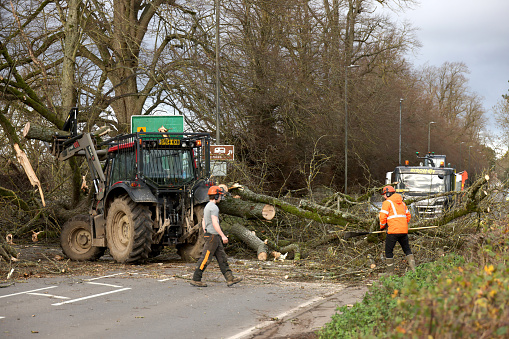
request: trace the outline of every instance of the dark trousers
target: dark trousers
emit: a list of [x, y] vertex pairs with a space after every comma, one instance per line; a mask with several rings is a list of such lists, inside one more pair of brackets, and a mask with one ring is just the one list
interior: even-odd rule
[[406, 256], [412, 254], [409, 243], [408, 234], [387, 234], [387, 236], [385, 242], [385, 254], [386, 258], [393, 258], [393, 250], [395, 246], [396, 242], [399, 242]]
[[205, 238], [205, 242], [201, 257], [198, 261], [193, 277], [193, 281], [201, 281], [203, 273], [213, 257], [215, 257], [222, 273], [225, 277], [227, 273], [231, 271], [228, 264], [226, 254], [223, 245], [221, 237], [217, 235], [206, 233], [204, 237]]

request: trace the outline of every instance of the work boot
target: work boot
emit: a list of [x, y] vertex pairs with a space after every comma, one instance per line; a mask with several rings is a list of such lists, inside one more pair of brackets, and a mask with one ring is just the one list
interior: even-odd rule
[[411, 270], [414, 271], [415, 271], [416, 266], [414, 258], [414, 255], [412, 254], [406, 256], [408, 262]]
[[386, 258], [387, 269], [387, 273], [391, 275], [394, 273], [394, 258]]
[[190, 283], [192, 286], [199, 287], [207, 287], [207, 284], [201, 281], [199, 281], [191, 280]]
[[230, 271], [226, 273], [225, 276], [227, 282], [227, 286], [229, 287], [243, 280], [243, 278], [241, 277], [234, 278], [234, 277], [231, 271]]

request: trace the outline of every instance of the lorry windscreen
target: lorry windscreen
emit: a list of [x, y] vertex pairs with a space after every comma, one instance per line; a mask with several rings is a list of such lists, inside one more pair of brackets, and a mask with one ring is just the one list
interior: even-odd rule
[[447, 176], [431, 174], [400, 173], [396, 179], [398, 183], [397, 187], [398, 191], [408, 193], [412, 193], [435, 194], [445, 192], [449, 189], [447, 181]]

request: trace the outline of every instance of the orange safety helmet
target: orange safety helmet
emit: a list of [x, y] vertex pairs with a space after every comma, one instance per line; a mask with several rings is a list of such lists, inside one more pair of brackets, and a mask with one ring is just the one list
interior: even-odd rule
[[389, 186], [386, 186], [382, 189], [381, 194], [382, 195], [389, 193], [395, 193], [396, 191], [393, 186], [387, 185]]
[[[223, 189], [218, 186], [211, 186], [208, 191], [208, 194], [209, 196], [224, 195]], [[217, 200], [218, 197], [214, 198]]]

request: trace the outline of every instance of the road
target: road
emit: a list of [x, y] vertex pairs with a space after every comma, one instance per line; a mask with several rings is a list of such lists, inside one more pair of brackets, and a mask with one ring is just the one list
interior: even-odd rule
[[0, 290], [0, 337], [5, 338], [32, 338], [36, 337], [53, 338], [240, 338], [254, 337], [256, 327], [268, 327], [271, 323], [309, 308], [315, 304], [323, 304], [326, 298], [342, 290], [344, 286], [333, 284], [287, 282], [269, 283], [249, 277], [233, 287], [228, 288], [218, 270], [207, 270], [207, 288], [192, 287], [187, 280], [180, 276], [178, 267], [165, 270], [165, 274], [156, 277], [137, 272], [119, 271], [100, 276], [82, 277], [59, 277], [32, 279]]

